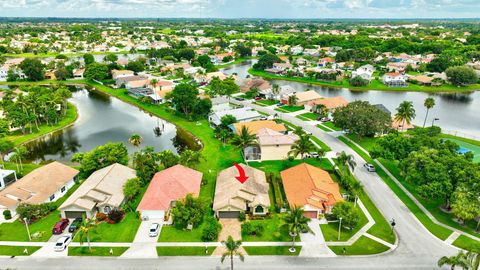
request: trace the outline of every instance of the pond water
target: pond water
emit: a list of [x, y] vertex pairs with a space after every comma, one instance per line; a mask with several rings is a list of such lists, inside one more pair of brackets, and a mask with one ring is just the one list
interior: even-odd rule
[[[70, 101], [78, 108], [79, 119], [70, 127], [43, 138], [34, 141], [25, 145], [29, 151], [29, 160], [39, 162], [51, 160], [69, 161], [74, 153], [89, 151], [98, 146], [110, 142], [122, 142], [127, 146], [130, 154], [137, 150], [127, 142], [131, 134], [139, 134], [143, 139], [142, 146], [153, 146], [157, 151], [170, 150], [176, 153], [186, 148], [197, 149], [199, 147], [191, 136], [182, 129], [178, 129], [172, 124], [148, 114], [134, 106], [95, 91], [79, 90], [74, 92]], [[153, 130], [158, 126], [164, 131], [159, 136]]]
[[[394, 114], [400, 102], [405, 100], [413, 102], [416, 110], [416, 117], [413, 122], [416, 125], [422, 125], [426, 114], [426, 111], [423, 105], [425, 99], [430, 96], [434, 98], [436, 102], [436, 106], [430, 110], [427, 125], [431, 125], [434, 118], [440, 119], [434, 123], [450, 133], [455, 133], [460, 136], [470, 137], [480, 139], [480, 91], [465, 93], [433, 93], [411, 92], [389, 91], [356, 91], [345, 88], [331, 88], [294, 82], [279, 80], [272, 80], [273, 83], [280, 85], [289, 85], [299, 91], [304, 91], [308, 89], [314, 90], [324, 97], [343, 96], [347, 101], [363, 100], [368, 101], [372, 104], [383, 104]], [[239, 78], [245, 78], [248, 74], [248, 70], [256, 60], [250, 60], [239, 64], [233, 65], [222, 70], [227, 74], [231, 74], [236, 73]]]

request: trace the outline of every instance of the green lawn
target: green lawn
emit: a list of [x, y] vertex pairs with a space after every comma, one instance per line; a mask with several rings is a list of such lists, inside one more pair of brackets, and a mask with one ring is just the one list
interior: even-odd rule
[[360, 215], [358, 225], [354, 228], [350, 230], [347, 229], [342, 226], [341, 231], [340, 240], [338, 240], [338, 233], [339, 223], [337, 222], [331, 222], [327, 224], [320, 224], [320, 227], [323, 235], [325, 239], [325, 241], [347, 241], [357, 232], [365, 225], [369, 222], [366, 216], [357, 204], [357, 208], [358, 208], [360, 212]]
[[203, 224], [198, 227], [190, 231], [188, 230], [177, 229], [175, 226], [163, 226], [159, 237], [158, 242], [202, 242], [201, 238], [202, 234]]
[[[91, 242], [132, 242], [140, 225], [141, 221], [136, 215], [136, 213], [127, 213], [122, 221], [116, 224], [110, 224], [106, 222], [101, 223], [91, 232], [90, 237]], [[79, 242], [78, 234], [74, 239], [74, 241]]]
[[332, 129], [335, 131], [341, 131], [342, 129], [336, 126], [335, 125], [333, 122], [329, 121], [330, 122], [326, 122], [322, 123], [323, 125]]
[[[28, 256], [32, 254], [42, 247], [32, 246], [12, 246], [0, 245], [0, 256]], [[27, 248], [28, 254], [24, 254], [24, 253], [25, 248], [26, 250]]]
[[308, 113], [304, 113], [297, 116], [296, 117], [304, 121], [314, 121], [318, 119], [318, 114], [317, 114], [310, 112], [306, 112]]
[[258, 100], [253, 103], [261, 106], [270, 106], [274, 105], [278, 103], [279, 102], [275, 100], [263, 99], [262, 100]]
[[30, 163], [27, 163], [23, 164], [23, 170], [17, 169], [17, 165], [13, 162], [4, 162], [3, 165], [4, 166], [3, 168], [7, 170], [15, 170], [17, 173], [17, 178], [20, 178], [25, 175], [29, 173], [33, 170], [38, 168], [42, 166], [42, 165]]
[[28, 133], [28, 128], [26, 129], [28, 134], [22, 134], [20, 130], [15, 131], [10, 135], [5, 138], [11, 140], [15, 145], [19, 145], [26, 142], [37, 138], [49, 133], [62, 129], [71, 124], [75, 122], [78, 116], [76, 107], [72, 104], [68, 102], [68, 107], [67, 112], [64, 118], [55, 125], [50, 126], [45, 124], [40, 126], [37, 132], [34, 126], [32, 134]]
[[289, 113], [296, 112], [302, 110], [303, 110], [304, 107], [302, 106], [295, 106], [286, 105], [279, 107], [274, 110], [285, 113]]
[[270, 79], [293, 81], [302, 83], [311, 84], [325, 86], [336, 88], [347, 88], [355, 90], [361, 90], [366, 91], [370, 90], [385, 91], [399, 91], [432, 92], [463, 92], [476, 91], [480, 89], [480, 84], [475, 84], [464, 87], [459, 87], [448, 84], [436, 87], [432, 86], [423, 86], [412, 84], [411, 83], [406, 87], [390, 87], [385, 85], [377, 79], [372, 80], [370, 84], [366, 86], [355, 87], [350, 85], [347, 78], [341, 81], [321, 81], [313, 79], [300, 77], [291, 77], [275, 75], [264, 71], [255, 70], [252, 68], [247, 71], [252, 75]]
[[310, 136], [310, 139], [314, 141], [316, 143], [324, 150], [326, 151], [324, 152], [328, 152], [331, 151], [331, 148], [326, 144], [322, 141], [321, 140], [314, 136]]
[[264, 171], [267, 175], [271, 173], [275, 175], [279, 176], [281, 171], [295, 166], [305, 162], [311, 165], [321, 168], [325, 170], [332, 171], [333, 169], [333, 165], [326, 158], [322, 158], [318, 159], [309, 158], [305, 160], [295, 160], [291, 161], [287, 160], [267, 161], [259, 162], [249, 162], [249, 165], [260, 170]]
[[159, 256], [209, 256], [212, 254], [216, 247], [209, 247], [206, 249], [205, 247], [191, 246], [172, 246], [170, 247], [158, 247], [156, 248], [158, 257]]
[[289, 251], [290, 246], [245, 246], [243, 247], [249, 256], [259, 256], [263, 255], [268, 256], [298, 256], [302, 248], [301, 246], [296, 246], [295, 245], [296, 251], [292, 253], [292, 252]]
[[428, 217], [407, 195], [381, 168], [374, 163], [372, 158], [368, 155], [362, 151], [355, 145], [349, 141], [344, 137], [339, 137], [340, 140], [346, 144], [356, 152], [367, 162], [373, 164], [376, 168], [376, 172], [382, 179], [398, 197], [430, 232], [435, 235], [440, 239], [445, 240], [452, 232], [452, 231], [436, 224], [431, 221]]
[[[382, 253], [390, 249], [388, 247], [369, 238], [362, 236], [351, 246], [328, 246], [335, 254], [340, 255], [369, 255]], [[345, 248], [345, 253], [344, 251]]]
[[282, 219], [282, 215], [278, 214], [273, 214], [270, 219], [260, 220], [254, 220], [250, 221], [252, 225], [260, 224], [264, 228], [263, 232], [261, 236], [255, 236], [247, 235], [242, 232], [242, 240], [246, 242], [260, 241], [261, 242], [265, 241], [284, 242], [292, 241], [292, 237], [289, 236], [288, 229], [284, 224], [284, 222]]
[[317, 127], [326, 132], [332, 132], [334, 131], [321, 124], [318, 124]]
[[480, 253], [480, 242], [477, 241], [473, 239], [463, 235], [460, 235], [453, 243], [453, 245], [463, 249], [475, 252]]
[[363, 148], [368, 151], [371, 151], [373, 148], [376, 142], [379, 138], [380, 137], [360, 137], [356, 135], [350, 134], [346, 134], [346, 138], [347, 137], [358, 144]]
[[[127, 247], [91, 247], [91, 252], [88, 247], [86, 243], [81, 247], [68, 247], [68, 256], [110, 256], [108, 257], [116, 256], [120, 256], [129, 248]], [[110, 250], [112, 250], [112, 254], [110, 254]]]
[[[54, 211], [45, 217], [29, 225], [29, 230], [32, 235], [37, 232], [41, 233], [39, 239], [32, 239], [32, 241], [41, 242], [46, 242], [52, 235], [51, 231], [55, 223], [60, 220], [60, 211]], [[18, 221], [14, 221], [13, 223], [4, 223], [0, 224], [0, 241], [19, 241], [26, 242], [30, 241], [28, 237], [28, 233], [24, 224]]]

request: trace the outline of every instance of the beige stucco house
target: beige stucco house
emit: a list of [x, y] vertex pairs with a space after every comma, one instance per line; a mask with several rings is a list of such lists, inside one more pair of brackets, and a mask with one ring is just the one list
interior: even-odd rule
[[292, 145], [299, 139], [297, 135], [293, 134], [286, 134], [267, 128], [263, 128], [257, 131], [257, 140], [258, 144], [250, 146], [245, 149], [244, 155], [246, 160], [251, 161], [282, 160], [287, 159], [291, 150]]

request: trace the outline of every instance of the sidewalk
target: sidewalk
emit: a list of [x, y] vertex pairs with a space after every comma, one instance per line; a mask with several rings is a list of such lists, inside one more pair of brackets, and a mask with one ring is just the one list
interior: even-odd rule
[[317, 219], [312, 219], [308, 224], [313, 233], [301, 233], [300, 238], [303, 244], [299, 257], [334, 257], [336, 256], [327, 246], [320, 228], [320, 221]]
[[[137, 232], [134, 240], [131, 244], [130, 248], [121, 255], [122, 258], [154, 258], [158, 257], [156, 249], [156, 245], [163, 226], [163, 220], [150, 220], [146, 221], [142, 221]], [[154, 223], [160, 224], [159, 234], [155, 237], [149, 237], [149, 231], [150, 227]]]

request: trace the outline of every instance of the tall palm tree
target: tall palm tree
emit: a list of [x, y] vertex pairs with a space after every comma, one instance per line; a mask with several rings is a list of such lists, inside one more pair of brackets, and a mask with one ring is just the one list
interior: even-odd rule
[[280, 86], [277, 84], [273, 84], [272, 87], [271, 92], [272, 90], [272, 94], [276, 97], [280, 92]]
[[351, 172], [347, 169], [350, 168], [353, 172], [356, 165], [353, 155], [347, 153], [343, 151], [341, 153], [337, 153], [337, 159], [338, 163], [342, 166], [342, 177], [345, 176], [345, 170], [348, 170], [346, 171]]
[[426, 114], [423, 125], [423, 129], [425, 127], [429, 112], [429, 110], [435, 106], [435, 100], [433, 98], [429, 97], [425, 99], [424, 103], [424, 107], [427, 109]]
[[397, 112], [394, 119], [399, 122], [402, 122], [402, 132], [404, 129], [405, 123], [410, 124], [413, 119], [414, 119], [416, 115], [415, 110], [413, 106], [413, 102], [409, 101], [403, 101], [399, 106], [397, 109]]
[[314, 234], [314, 233], [310, 228], [307, 223], [311, 220], [310, 219], [304, 216], [304, 212], [303, 209], [298, 207], [294, 206], [290, 211], [284, 218], [285, 224], [288, 228], [290, 236], [292, 236], [292, 247], [290, 248], [290, 252], [295, 252], [295, 242], [296, 238], [300, 232], [308, 232]]
[[471, 269], [474, 270], [479, 269], [480, 263], [480, 254], [475, 252], [469, 251], [468, 251], [466, 255], [466, 263], [467, 269]]
[[306, 134], [306, 133], [302, 127], [298, 126], [297, 125], [293, 131], [293, 135], [294, 134], [300, 137], [301, 136], [307, 135]]
[[441, 267], [445, 265], [450, 265], [452, 270], [454, 270], [456, 266], [459, 266], [465, 269], [467, 265], [466, 258], [466, 254], [462, 251], [460, 251], [457, 255], [448, 257], [449, 256], [444, 256], [439, 259], [437, 263], [439, 267]]
[[95, 219], [87, 219], [84, 217], [78, 233], [79, 235], [79, 241], [82, 246], [86, 239], [88, 245], [89, 251], [91, 251], [90, 238], [90, 233], [95, 229], [97, 225]]
[[140, 135], [136, 134], [134, 134], [129, 138], [128, 142], [134, 146], [134, 147], [138, 148], [141, 144], [143, 140], [143, 139]]
[[199, 163], [202, 158], [201, 152], [187, 149], [180, 154], [179, 162], [183, 165], [189, 167], [194, 167]]
[[151, 79], [149, 83], [152, 88], [153, 92], [156, 98], [156, 89], [158, 82], [158, 80], [156, 79]]
[[233, 236], [228, 236], [228, 237], [227, 241], [222, 241], [222, 243], [226, 248], [226, 252], [222, 254], [221, 260], [222, 264], [228, 256], [230, 259], [230, 269], [233, 270], [233, 265], [234, 267], [233, 260], [234, 256], [238, 256], [243, 263], [244, 259], [244, 255], [240, 252], [240, 248], [242, 243], [241, 241], [236, 241], [231, 237]]
[[257, 139], [255, 134], [251, 134], [247, 127], [246, 126], [242, 126], [242, 130], [241, 128], [240, 134], [234, 136], [232, 140], [232, 144], [237, 146], [241, 148], [244, 156], [246, 159], [245, 154], [245, 149], [249, 146], [258, 144], [257, 143]]
[[314, 144], [310, 141], [310, 139], [308, 135], [303, 135], [299, 137], [299, 139], [291, 146], [291, 150], [287, 153], [290, 155], [294, 155], [292, 156], [296, 157], [300, 155], [302, 159], [306, 156], [305, 155], [313, 151], [315, 148]]
[[17, 165], [17, 170], [19, 170], [18, 165], [20, 165], [20, 171], [23, 171], [23, 163], [22, 161], [28, 153], [28, 152], [27, 148], [23, 146], [19, 146], [19, 147], [14, 148], [14, 153], [13, 157], [16, 161]]
[[297, 103], [298, 99], [296, 95], [292, 95], [288, 97], [288, 102], [290, 106], [295, 106]]

